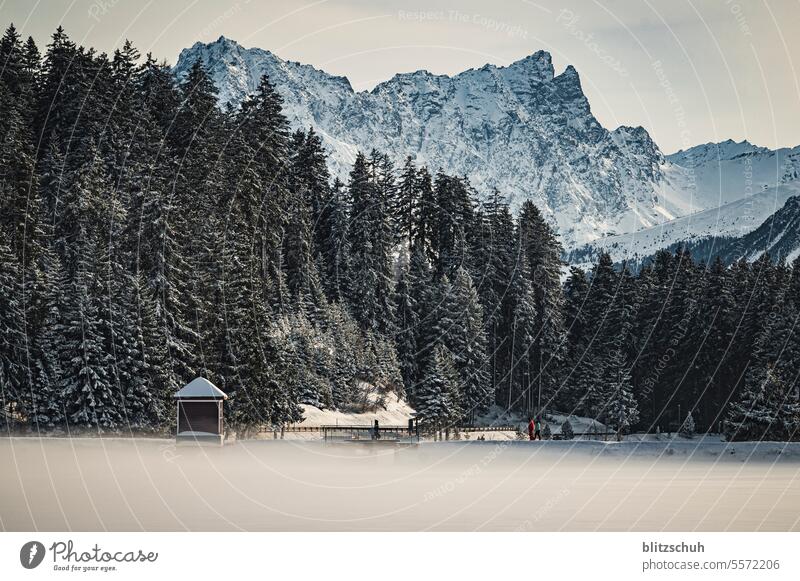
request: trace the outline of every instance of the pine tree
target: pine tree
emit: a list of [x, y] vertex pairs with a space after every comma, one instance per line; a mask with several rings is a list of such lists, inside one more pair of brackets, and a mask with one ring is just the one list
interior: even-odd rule
[[82, 243], [83, 251], [65, 289], [61, 323], [56, 328], [60, 337], [57, 353], [61, 373], [59, 388], [63, 395], [67, 423], [70, 428], [96, 428], [104, 430], [113, 430], [122, 424], [121, 403], [109, 373], [110, 359], [105, 349], [102, 323], [95, 300], [100, 294], [91, 263], [97, 258], [96, 246], [90, 241]]
[[458, 388], [459, 380], [452, 355], [444, 345], [438, 345], [435, 350], [432, 364], [428, 370], [419, 390], [417, 413], [424, 423], [435, 429], [440, 429], [448, 425], [453, 421], [461, 416], [462, 410], [459, 405], [460, 396]]
[[417, 348], [417, 338], [419, 322], [419, 305], [412, 293], [410, 277], [409, 257], [406, 253], [402, 258], [399, 266], [400, 272], [395, 289], [394, 301], [396, 312], [397, 331], [394, 338], [397, 349], [397, 354], [404, 385], [411, 391], [416, 383], [418, 375]]
[[466, 243], [467, 233], [473, 228], [474, 212], [469, 194], [468, 184], [462, 179], [454, 178], [443, 173], [439, 173], [436, 178], [435, 188], [436, 210], [433, 221], [429, 226], [432, 254], [433, 252], [436, 276], [451, 275], [458, 266], [464, 264], [467, 259], [466, 252]]
[[432, 284], [432, 275], [430, 265], [420, 244], [413, 244], [410, 253], [408, 272], [405, 278], [408, 288], [408, 304], [413, 306], [413, 318], [417, 322], [411, 330], [413, 337], [408, 339], [414, 346], [414, 351], [410, 352], [408, 343], [403, 342], [402, 327], [398, 343], [398, 353], [401, 369], [411, 369], [414, 375], [406, 380], [404, 375], [406, 391], [413, 406], [417, 403], [417, 389], [432, 360], [434, 349], [438, 341], [437, 316], [436, 308], [437, 300], [435, 289]]
[[58, 356], [59, 345], [62, 340], [59, 330], [62, 320], [62, 311], [65, 300], [63, 293], [67, 282], [64, 270], [52, 249], [46, 247], [39, 259], [41, 276], [38, 282], [37, 291], [42, 308], [42, 319], [33, 338], [33, 350], [35, 364], [33, 370], [34, 383], [26, 403], [29, 427], [38, 433], [61, 427], [64, 422], [65, 405], [59, 384], [63, 374]]
[[418, 171], [411, 156], [407, 156], [400, 174], [398, 184], [392, 204], [392, 213], [395, 218], [395, 230], [398, 234], [396, 244], [404, 243], [409, 247], [416, 237], [420, 215], [420, 208], [421, 202], [419, 194], [420, 187]]
[[721, 260], [717, 258], [704, 275], [702, 283], [701, 304], [699, 308], [698, 320], [691, 338], [692, 345], [701, 345], [695, 361], [693, 378], [697, 385], [692, 389], [699, 396], [694, 400], [698, 411], [698, 419], [701, 424], [714, 427], [720, 422], [723, 408], [729, 397], [725, 387], [735, 384], [735, 380], [727, 376], [729, 354], [735, 329], [732, 319], [733, 303], [728, 272]]
[[286, 283], [291, 296], [292, 303], [299, 309], [311, 315], [321, 301], [319, 277], [313, 257], [312, 224], [311, 210], [304, 196], [293, 192], [288, 213], [289, 218], [284, 237], [284, 259], [283, 263], [286, 276]]
[[487, 356], [486, 349], [487, 341], [482, 307], [470, 276], [464, 268], [459, 267], [455, 272], [451, 290], [450, 304], [452, 325], [445, 342], [453, 354], [456, 366], [461, 379], [461, 390], [463, 394], [463, 407], [468, 421], [472, 423], [476, 417], [486, 413], [493, 399], [487, 371]]
[[572, 426], [568, 419], [565, 419], [561, 427], [561, 433], [564, 440], [570, 440], [574, 438], [574, 431]]
[[4, 297], [0, 303], [0, 403], [3, 407], [0, 411], [0, 427], [7, 428], [18, 422], [20, 413], [24, 408], [24, 393], [26, 386], [25, 342], [23, 320], [23, 308], [20, 303], [21, 293], [19, 278], [19, 266], [10, 248], [0, 240], [0, 296]]
[[696, 430], [694, 419], [691, 410], [687, 415], [685, 420], [681, 426], [679, 430], [680, 435], [688, 438], [692, 438], [695, 434], [695, 428]]
[[394, 315], [392, 301], [393, 278], [391, 253], [392, 247], [392, 236], [389, 222], [387, 182], [392, 180], [381, 172], [387, 168], [376, 167], [383, 158], [374, 151], [370, 163], [362, 153], [357, 156], [350, 178], [349, 190], [352, 203], [349, 243], [351, 251], [351, 270], [349, 280], [349, 299], [354, 315], [365, 330], [386, 334], [394, 330]]
[[503, 362], [506, 370], [507, 400], [504, 402], [507, 410], [518, 409], [530, 415], [538, 403], [538, 383], [534, 384], [532, 350], [538, 329], [536, 325], [537, 317], [535, 295], [530, 280], [530, 272], [526, 256], [518, 253], [518, 266], [513, 275], [506, 298], [506, 318], [503, 327], [508, 334], [505, 343], [506, 348], [500, 351], [508, 358]]
[[[531, 281], [535, 299], [536, 319], [537, 332], [531, 349], [530, 358], [532, 376], [541, 394], [542, 404], [556, 401], [563, 404], [564, 394], [560, 392], [562, 370], [565, 356], [566, 344], [566, 333], [564, 325], [564, 302], [561, 284], [561, 260], [562, 248], [555, 235], [534, 204], [527, 200], [523, 205], [520, 211], [518, 234], [520, 238], [521, 252], [525, 254], [532, 279]], [[537, 409], [541, 405], [537, 402]]]
[[725, 423], [725, 435], [728, 440], [739, 440], [756, 441], [777, 439], [776, 432], [782, 431], [778, 416], [779, 410], [776, 406], [774, 396], [778, 394], [782, 395], [787, 393], [786, 386], [775, 373], [771, 364], [765, 367], [755, 366], [748, 371], [748, 378], [738, 400], [730, 405]]
[[38, 184], [35, 166], [33, 103], [35, 96], [37, 70], [31, 70], [30, 58], [38, 58], [27, 52], [35, 49], [35, 45], [23, 47], [16, 29], [11, 24], [0, 42], [0, 132], [0, 231], [4, 231], [7, 243], [17, 256], [24, 272], [38, 253], [40, 199], [38, 193]]
[[328, 300], [335, 301], [342, 300], [347, 288], [347, 283], [350, 271], [350, 258], [351, 252], [348, 238], [349, 218], [349, 205], [345, 192], [344, 185], [337, 178], [329, 190], [329, 197], [322, 210], [319, 221], [319, 230], [322, 280]]
[[77, 47], [67, 36], [63, 28], [59, 26], [55, 32], [44, 56], [41, 75], [41, 86], [36, 104], [35, 135], [41, 140], [39, 150], [48, 152], [52, 141], [58, 134], [67, 135], [67, 129], [76, 125], [77, 117], [80, 111], [82, 78], [80, 69], [77, 65], [79, 61]]
[[154, 342], [155, 336], [150, 334], [154, 329], [142, 322], [151, 323], [155, 313], [148, 312], [151, 306], [142, 295], [141, 281], [135, 276], [127, 272], [118, 264], [111, 264], [109, 275], [105, 283], [107, 302], [101, 311], [108, 352], [112, 355], [109, 370], [109, 379], [116, 392], [124, 425], [130, 430], [145, 430], [160, 424], [164, 417], [166, 400], [162, 385], [163, 378], [151, 360], [146, 341]]
[[[596, 419], [604, 418], [610, 413], [608, 407], [614, 382], [619, 379], [620, 361], [625, 359], [625, 353], [621, 350], [619, 332], [619, 326], [615, 324], [615, 299], [619, 284], [620, 278], [613, 268], [613, 262], [608, 254], [602, 252], [592, 272], [589, 291], [585, 303], [585, 312], [588, 330], [585, 349], [580, 357], [576, 390], [581, 394], [580, 405], [584, 412]], [[616, 308], [621, 305], [617, 301]]]
[[418, 244], [424, 251], [426, 255], [430, 260], [434, 259], [433, 249], [435, 220], [438, 210], [438, 204], [434, 190], [432, 177], [426, 166], [422, 166], [417, 173], [417, 181], [419, 210], [414, 228], [414, 242]]
[[609, 392], [606, 409], [604, 414], [607, 419], [606, 423], [614, 427], [617, 433], [618, 440], [635, 425], [639, 418], [638, 405], [634, 397], [629, 370], [629, 365], [620, 350], [615, 350], [609, 356], [605, 364], [605, 376], [609, 382]]
[[509, 323], [512, 319], [513, 302], [508, 291], [509, 281], [513, 280], [517, 261], [514, 246], [515, 235], [513, 219], [508, 205], [496, 190], [486, 204], [482, 217], [484, 221], [479, 227], [480, 236], [474, 237], [473, 262], [482, 266], [479, 272], [473, 273], [476, 277], [479, 295], [483, 306], [488, 338], [488, 350], [490, 354], [490, 378], [497, 404], [502, 406], [507, 405], [507, 383], [509, 370], [508, 366], [510, 359], [507, 355], [511, 337]]
[[582, 269], [573, 266], [570, 271], [570, 275], [564, 286], [564, 307], [567, 344], [564, 383], [562, 398], [566, 409], [575, 409], [585, 392], [587, 370], [585, 365], [582, 366], [582, 359], [587, 351], [590, 328], [585, 304], [589, 291], [589, 283], [585, 273]]
[[575, 409], [584, 415], [598, 420], [606, 404], [607, 391], [603, 383], [603, 370], [602, 359], [591, 350], [586, 350], [575, 365], [573, 372], [574, 390], [576, 397]]

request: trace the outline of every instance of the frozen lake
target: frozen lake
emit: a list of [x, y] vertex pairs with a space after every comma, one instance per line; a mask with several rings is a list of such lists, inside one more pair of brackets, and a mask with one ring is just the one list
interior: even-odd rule
[[318, 442], [264, 441], [241, 442], [221, 448], [176, 447], [172, 441], [162, 440], [0, 438], [0, 530], [45, 530], [175, 531], [188, 530], [367, 530], [654, 531], [671, 530], [800, 531], [800, 444], [651, 443], [479, 442], [426, 443], [409, 448], [364, 444], [325, 445]]

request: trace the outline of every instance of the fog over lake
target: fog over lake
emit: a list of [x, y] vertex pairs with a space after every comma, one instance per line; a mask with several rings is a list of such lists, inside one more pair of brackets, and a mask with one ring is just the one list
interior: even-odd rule
[[597, 442], [465, 442], [429, 443], [408, 447], [366, 444], [326, 445], [320, 442], [252, 441], [219, 447], [177, 446], [170, 440], [15, 438], [0, 440], [0, 528], [4, 530], [215, 531], [256, 530], [344, 531], [493, 530], [508, 531], [688, 531], [800, 531], [800, 452], [795, 444], [669, 445], [661, 443], [608, 445]]

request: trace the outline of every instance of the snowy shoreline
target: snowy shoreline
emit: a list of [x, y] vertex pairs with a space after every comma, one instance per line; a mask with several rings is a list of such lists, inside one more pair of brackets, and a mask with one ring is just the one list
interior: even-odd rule
[[[420, 442], [419, 451], [435, 448], [481, 447], [510, 448], [516, 453], [529, 452], [536, 455], [551, 455], [598, 456], [623, 459], [634, 458], [674, 459], [684, 461], [733, 461], [737, 462], [760, 461], [800, 462], [800, 442], [747, 442], [723, 442], [711, 436], [693, 439], [642, 441], [631, 439], [620, 442], [593, 440], [533, 441], [512, 439], [500, 440], [463, 440], [437, 441], [424, 439]], [[84, 445], [93, 443], [116, 445], [127, 443], [145, 446], [173, 447], [176, 441], [170, 438], [145, 437], [99, 436], [16, 435], [0, 437], [0, 442], [32, 442], [38, 440], [52, 442], [60, 441]], [[221, 448], [260, 446], [266, 445], [281, 446], [308, 446], [325, 445], [320, 437], [300, 439], [288, 437], [282, 440], [269, 438], [228, 442]], [[362, 449], [386, 450], [390, 443], [383, 442], [377, 447], [371, 441], [330, 444], [339, 446], [358, 447]], [[287, 432], [286, 436], [299, 435]]]

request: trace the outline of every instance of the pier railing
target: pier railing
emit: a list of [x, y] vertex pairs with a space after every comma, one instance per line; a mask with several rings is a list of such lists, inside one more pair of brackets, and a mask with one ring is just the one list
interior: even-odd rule
[[418, 442], [420, 438], [418, 426], [383, 426], [355, 425], [351, 426], [341, 425], [335, 426], [321, 426], [323, 438], [326, 442], [357, 442], [362, 441], [385, 442]]
[[[289, 425], [281, 427], [265, 426], [261, 428], [261, 433], [273, 433], [276, 439], [282, 438], [284, 433], [320, 433], [325, 441], [362, 441], [371, 440], [398, 441], [413, 438], [419, 442], [420, 436], [433, 436], [437, 439], [448, 439], [457, 438], [456, 434], [463, 434], [497, 432], [512, 432], [527, 437], [527, 432], [520, 432], [519, 427], [514, 425], [476, 426], [452, 426], [448, 428], [436, 428], [420, 423], [413, 426], [379, 426], [378, 431], [378, 438], [374, 437], [375, 429], [373, 425], [324, 425], [318, 426], [296, 425]], [[598, 440], [605, 441], [616, 438], [616, 432], [612, 431], [574, 432], [571, 439], [580, 440]], [[566, 440], [562, 434], [557, 432], [551, 435], [552, 440]]]

